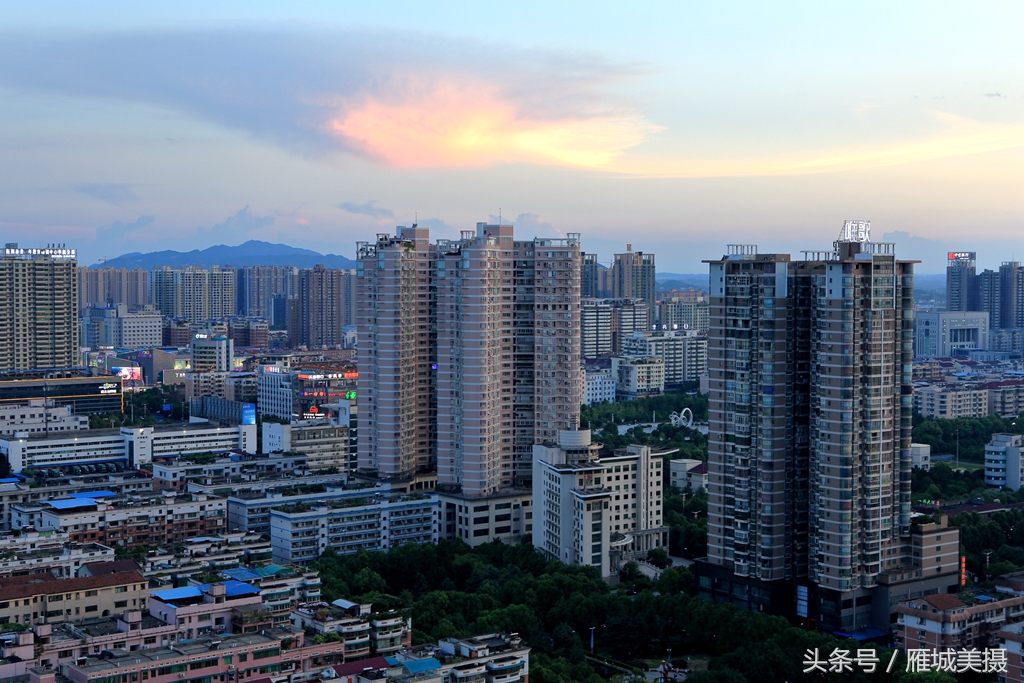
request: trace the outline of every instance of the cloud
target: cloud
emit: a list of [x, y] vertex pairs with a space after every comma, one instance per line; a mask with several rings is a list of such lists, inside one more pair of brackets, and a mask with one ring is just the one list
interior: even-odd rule
[[987, 93], [986, 92], [985, 97], [992, 98], [1000, 98], [1007, 97], [998, 92], [993, 92], [995, 93]]
[[101, 227], [96, 229], [96, 239], [103, 242], [122, 241], [131, 238], [155, 221], [155, 217], [151, 215], [142, 215], [135, 221], [131, 223], [127, 223], [120, 221], [116, 221], [109, 227]]
[[137, 196], [132, 188], [132, 185], [116, 183], [79, 183], [72, 186], [72, 190], [103, 202], [117, 206], [137, 200]]
[[273, 225], [276, 220], [276, 216], [259, 216], [253, 213], [248, 205], [224, 221], [209, 228], [198, 227], [196, 231], [197, 238], [211, 237], [215, 240], [230, 243], [234, 241], [241, 242], [250, 239], [257, 238], [260, 231]]
[[349, 202], [341, 202], [335, 206], [349, 213], [368, 216], [377, 219], [385, 218], [394, 219], [394, 212], [387, 208], [374, 206], [377, 200], [372, 200], [361, 204], [357, 204]]
[[895, 243], [897, 257], [903, 259], [921, 260], [921, 264], [915, 269], [920, 272], [931, 273], [940, 272], [945, 266], [945, 260], [949, 249], [947, 244], [940, 240], [913, 235], [906, 231], [891, 231], [883, 234], [881, 241]]
[[605, 163], [623, 149], [638, 143], [654, 128], [642, 120], [629, 103], [610, 94], [609, 86], [640, 73], [635, 67], [611, 64], [598, 56], [494, 46], [443, 36], [361, 30], [155, 30], [73, 37], [4, 36], [0, 53], [0, 84], [21, 90], [155, 105], [187, 114], [279, 144], [303, 155], [318, 156], [340, 150], [366, 156], [396, 167], [475, 166], [504, 161], [578, 165]]
[[526, 239], [528, 235], [532, 237], [544, 237], [561, 236], [562, 232], [554, 227], [550, 222], [542, 221], [538, 214], [530, 212], [520, 213], [515, 219], [511, 219], [507, 216], [489, 215], [489, 221], [493, 224], [512, 224], [520, 234], [521, 238]]

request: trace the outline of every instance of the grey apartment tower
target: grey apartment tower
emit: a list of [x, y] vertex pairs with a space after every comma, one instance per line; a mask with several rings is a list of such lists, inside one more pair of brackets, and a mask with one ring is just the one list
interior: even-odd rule
[[[868, 222], [848, 221], [830, 251], [806, 252], [796, 261], [787, 254], [760, 254], [753, 245], [731, 245], [728, 254], [710, 263], [709, 406], [709, 504], [708, 557], [697, 563], [699, 590], [705, 597], [814, 622], [830, 631], [888, 627], [890, 598], [906, 588], [908, 578], [921, 577], [920, 557], [915, 557], [910, 505], [913, 306], [913, 262], [896, 259], [893, 244], [870, 242]], [[957, 579], [954, 563], [940, 564], [921, 591], [945, 590]]]

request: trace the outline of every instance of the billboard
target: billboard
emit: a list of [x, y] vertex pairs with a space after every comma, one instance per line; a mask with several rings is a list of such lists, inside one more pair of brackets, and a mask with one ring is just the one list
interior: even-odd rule
[[241, 420], [242, 425], [256, 424], [256, 405], [249, 403], [242, 405]]
[[134, 381], [138, 382], [142, 380], [141, 373], [141, 368], [137, 366], [129, 366], [113, 367], [108, 368], [112, 374], [119, 377], [125, 381]]

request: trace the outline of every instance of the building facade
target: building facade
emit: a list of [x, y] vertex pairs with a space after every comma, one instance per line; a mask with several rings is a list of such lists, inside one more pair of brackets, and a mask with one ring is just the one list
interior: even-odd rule
[[876, 592], [886, 573], [913, 566], [910, 517], [911, 367], [913, 336], [913, 262], [897, 260], [890, 244], [870, 243], [870, 223], [848, 220], [831, 251], [805, 253], [805, 260], [793, 261], [785, 254], [759, 254], [752, 245], [733, 245], [725, 257], [710, 261], [711, 325], [709, 348], [709, 520], [708, 557], [697, 565], [700, 588], [717, 600], [723, 587], [732, 587], [751, 607], [816, 620], [823, 628], [848, 631], [866, 626], [889, 627]]
[[0, 256], [0, 371], [31, 370], [50, 368], [71, 368], [79, 366], [78, 285], [76, 251], [60, 246], [27, 249], [9, 242]]
[[989, 314], [985, 312], [956, 312], [919, 312], [916, 319], [915, 336], [915, 358], [936, 357], [946, 357], [960, 355], [968, 349], [989, 349], [990, 336], [989, 331]]

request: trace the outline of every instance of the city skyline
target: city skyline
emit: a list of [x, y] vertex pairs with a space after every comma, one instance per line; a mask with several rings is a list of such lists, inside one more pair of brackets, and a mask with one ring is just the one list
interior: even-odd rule
[[352, 256], [359, 236], [417, 222], [439, 237], [455, 238], [484, 214], [540, 236], [581, 232], [583, 251], [608, 255], [621, 251], [624, 232], [637, 251], [656, 252], [665, 272], [697, 273], [700, 258], [719, 256], [725, 242], [772, 242], [779, 250], [830, 244], [842, 219], [864, 217], [874, 221], [876, 239], [896, 242], [901, 254], [923, 261], [918, 273], [941, 273], [944, 251], [976, 250], [981, 268], [999, 265], [1024, 214], [1014, 183], [1022, 164], [1024, 85], [1014, 69], [1022, 49], [1011, 33], [1021, 8], [1002, 2], [968, 16], [934, 5], [752, 8], [732, 3], [711, 8], [666, 5], [579, 13], [571, 5], [521, 10], [449, 6], [428, 12], [409, 4], [334, 7], [324, 4], [145, 7], [106, 3], [49, 13], [27, 6], [9, 8], [0, 57], [3, 110], [0, 233], [6, 240], [64, 242], [78, 246], [84, 265], [122, 253], [263, 239]]

